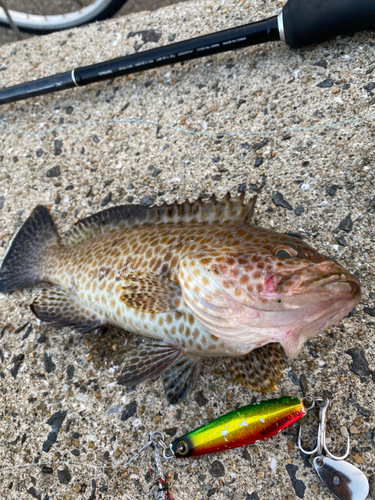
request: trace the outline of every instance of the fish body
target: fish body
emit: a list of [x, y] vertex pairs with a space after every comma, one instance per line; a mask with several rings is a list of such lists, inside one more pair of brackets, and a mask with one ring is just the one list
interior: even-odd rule
[[360, 300], [360, 288], [357, 278], [331, 259], [321, 255], [300, 239], [249, 225], [256, 200], [247, 205], [242, 198], [231, 200], [228, 196], [223, 200], [213, 199], [207, 203], [198, 202], [150, 208], [123, 206], [101, 212], [79, 222], [68, 237], [68, 245], [62, 245], [51, 217], [45, 207], [37, 207], [15, 237], [3, 261], [0, 273], [0, 292], [6, 292], [41, 281], [52, 283], [53, 287], [41, 293], [30, 307], [37, 316], [57, 327], [70, 326], [88, 332], [105, 325], [114, 325], [155, 340], [145, 342], [120, 377], [119, 383], [130, 385], [162, 375], [168, 399], [174, 403], [186, 396], [196, 382], [201, 357], [226, 357], [231, 359], [227, 367], [239, 381], [258, 390], [267, 390], [273, 387], [283, 364], [275, 343], [281, 344], [288, 356], [297, 356], [305, 340], [340, 321]]
[[175, 440], [170, 444], [170, 448], [176, 458], [183, 458], [204, 455], [251, 444], [271, 437], [297, 421], [305, 415], [306, 411], [303, 402], [300, 398], [283, 397], [278, 399], [272, 399], [245, 406], [222, 416], [207, 424]]

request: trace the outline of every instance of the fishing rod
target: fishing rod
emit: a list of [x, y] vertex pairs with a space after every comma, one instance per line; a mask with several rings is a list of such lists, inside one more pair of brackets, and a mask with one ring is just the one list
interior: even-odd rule
[[273, 41], [282, 41], [291, 48], [298, 48], [325, 40], [334, 36], [366, 30], [375, 30], [375, 0], [289, 0], [278, 15], [268, 19], [156, 48], [72, 70], [7, 88], [0, 89], [0, 105], [102, 81], [171, 64], [180, 63], [193, 59]]

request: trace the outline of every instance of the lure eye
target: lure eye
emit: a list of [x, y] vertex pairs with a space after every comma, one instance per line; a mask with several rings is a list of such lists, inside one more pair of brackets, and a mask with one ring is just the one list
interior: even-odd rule
[[275, 251], [275, 255], [280, 258], [290, 258], [294, 257], [293, 253], [291, 249], [280, 248]]
[[189, 450], [188, 444], [184, 441], [183, 440], [178, 443], [176, 448], [177, 452], [181, 455], [186, 455], [186, 454]]

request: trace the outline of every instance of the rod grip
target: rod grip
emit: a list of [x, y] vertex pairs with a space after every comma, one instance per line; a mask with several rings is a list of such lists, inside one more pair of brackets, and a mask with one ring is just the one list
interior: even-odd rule
[[366, 30], [375, 30], [375, 0], [289, 0], [283, 8], [282, 13], [284, 28], [284, 36], [286, 44], [292, 48], [298, 48], [315, 43], [320, 42], [334, 36]]

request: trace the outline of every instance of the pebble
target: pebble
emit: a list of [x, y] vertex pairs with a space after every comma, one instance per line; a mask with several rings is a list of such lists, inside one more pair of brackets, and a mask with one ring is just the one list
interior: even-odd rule
[[204, 396], [203, 391], [204, 390], [201, 390], [197, 392], [194, 400], [197, 403], [199, 407], [203, 407], [208, 403], [208, 399]]
[[211, 475], [214, 477], [221, 477], [225, 475], [225, 468], [222, 462], [218, 461], [220, 460], [214, 460], [211, 466]]
[[253, 150], [256, 151], [264, 147], [269, 141], [270, 140], [266, 138], [264, 139], [259, 143], [258, 143], [253, 146]]
[[263, 157], [261, 156], [257, 156], [255, 160], [254, 167], [257, 168], [261, 166], [263, 162]]
[[152, 195], [148, 195], [150, 196], [145, 196], [140, 200], [140, 204], [145, 207], [153, 205], [153, 204], [155, 201], [156, 197]]
[[316, 86], [320, 88], [328, 88], [332, 86], [333, 84], [333, 80], [331, 79], [326, 79], [321, 82], [319, 82]]
[[63, 143], [61, 140], [56, 139], [54, 142], [54, 155], [57, 156], [61, 154], [62, 153], [62, 149]]
[[325, 69], [327, 68], [327, 62], [323, 60], [320, 60], [318, 61], [312, 65], [315, 66], [321, 67]]
[[38, 158], [42, 156], [44, 152], [43, 149], [39, 148], [41, 149], [39, 149], [36, 151], [36, 155]]
[[296, 478], [296, 474], [299, 469], [296, 465], [292, 464], [286, 464], [286, 469], [288, 473], [292, 483], [292, 485], [295, 491], [296, 496], [299, 498], [304, 498], [306, 487], [302, 480]]
[[112, 192], [110, 192], [105, 196], [106, 197], [102, 199], [101, 203], [100, 203], [102, 207], [106, 206], [112, 199]]
[[22, 340], [23, 340], [27, 339], [33, 329], [33, 327], [31, 326], [29, 326], [26, 331], [24, 335], [22, 336]]
[[340, 246], [344, 247], [348, 246], [348, 245], [344, 237], [345, 236], [341, 236], [339, 237], [338, 237], [336, 241], [337, 241], [337, 242]]
[[372, 317], [375, 317], [375, 307], [373, 308], [367, 307], [366, 306], [363, 310], [365, 314], [367, 314]]
[[301, 388], [302, 394], [305, 396], [309, 391], [308, 383], [306, 375], [304, 373], [300, 376], [299, 380], [299, 384]]
[[46, 353], [48, 352], [44, 352], [44, 366], [47, 373], [51, 373], [56, 370], [56, 365], [53, 363], [52, 358], [52, 354], [51, 356]]
[[21, 367], [22, 363], [24, 359], [24, 354], [21, 353], [13, 357], [12, 361], [14, 364], [14, 365], [11, 371], [11, 374], [13, 378], [16, 378], [20, 367]]
[[238, 186], [237, 190], [240, 194], [241, 193], [246, 191], [246, 183], [242, 183]]
[[161, 170], [156, 168], [155, 168], [152, 173], [151, 176], [153, 177], [157, 177], [161, 172]]
[[120, 404], [116, 404], [111, 407], [107, 409], [105, 413], [108, 415], [111, 414], [117, 414], [121, 413], [122, 409], [122, 405]]
[[137, 410], [137, 402], [135, 401], [133, 401], [127, 405], [126, 406], [121, 416], [121, 420], [124, 421], [128, 420], [130, 418], [136, 414]]
[[373, 373], [369, 368], [367, 360], [363, 351], [359, 349], [350, 349], [345, 352], [352, 357], [353, 362], [349, 365], [349, 369], [354, 373], [360, 377], [364, 379]]
[[292, 211], [293, 209], [293, 207], [284, 199], [283, 195], [279, 192], [275, 192], [273, 193], [272, 194], [272, 202], [273, 202], [275, 206], [279, 206], [287, 209]]
[[246, 495], [246, 499], [244, 500], [260, 500], [260, 499], [257, 492], [255, 491], [251, 493]]
[[175, 34], [171, 33], [170, 32], [168, 39], [169, 42], [173, 42], [175, 39]]
[[326, 187], [326, 193], [331, 196], [335, 196], [337, 189], [340, 187], [337, 185], [331, 185]]
[[66, 467], [65, 469], [59, 470], [57, 471], [57, 475], [58, 479], [61, 484], [68, 484], [71, 480], [71, 474], [70, 474], [68, 469]]
[[295, 215], [297, 216], [301, 216], [304, 210], [302, 206], [297, 207], [294, 211]]
[[164, 433], [171, 437], [173, 437], [176, 433], [178, 429], [177, 427], [173, 427], [163, 430]]
[[60, 165], [55, 165], [57, 166], [53, 167], [46, 172], [46, 177], [51, 178], [58, 177], [62, 174], [61, 173]]
[[26, 323], [15, 330], [14, 331], [13, 333], [15, 334], [19, 333], [25, 329], [26, 327], [27, 325], [28, 327], [29, 322], [26, 322]]
[[294, 385], [299, 386], [299, 382], [297, 377], [294, 372], [290, 371], [288, 373], [288, 377]]
[[374, 82], [370, 82], [370, 83], [364, 86], [363, 89], [367, 91], [369, 93], [375, 88], [375, 84]]
[[369, 483], [369, 488], [370, 486], [369, 492], [372, 498], [375, 499], [375, 475], [370, 475], [368, 479]]
[[351, 219], [351, 214], [349, 213], [340, 223], [338, 227], [338, 229], [342, 230], [348, 233], [352, 230], [353, 226], [353, 223]]
[[4, 197], [0, 197], [0, 209], [2, 209], [4, 205], [5, 201], [5, 198]]
[[71, 115], [73, 112], [74, 108], [72, 106], [68, 106], [66, 109], [66, 114]]
[[360, 464], [364, 464], [364, 462], [363, 458], [359, 455], [352, 455], [352, 458], [355, 463]]

